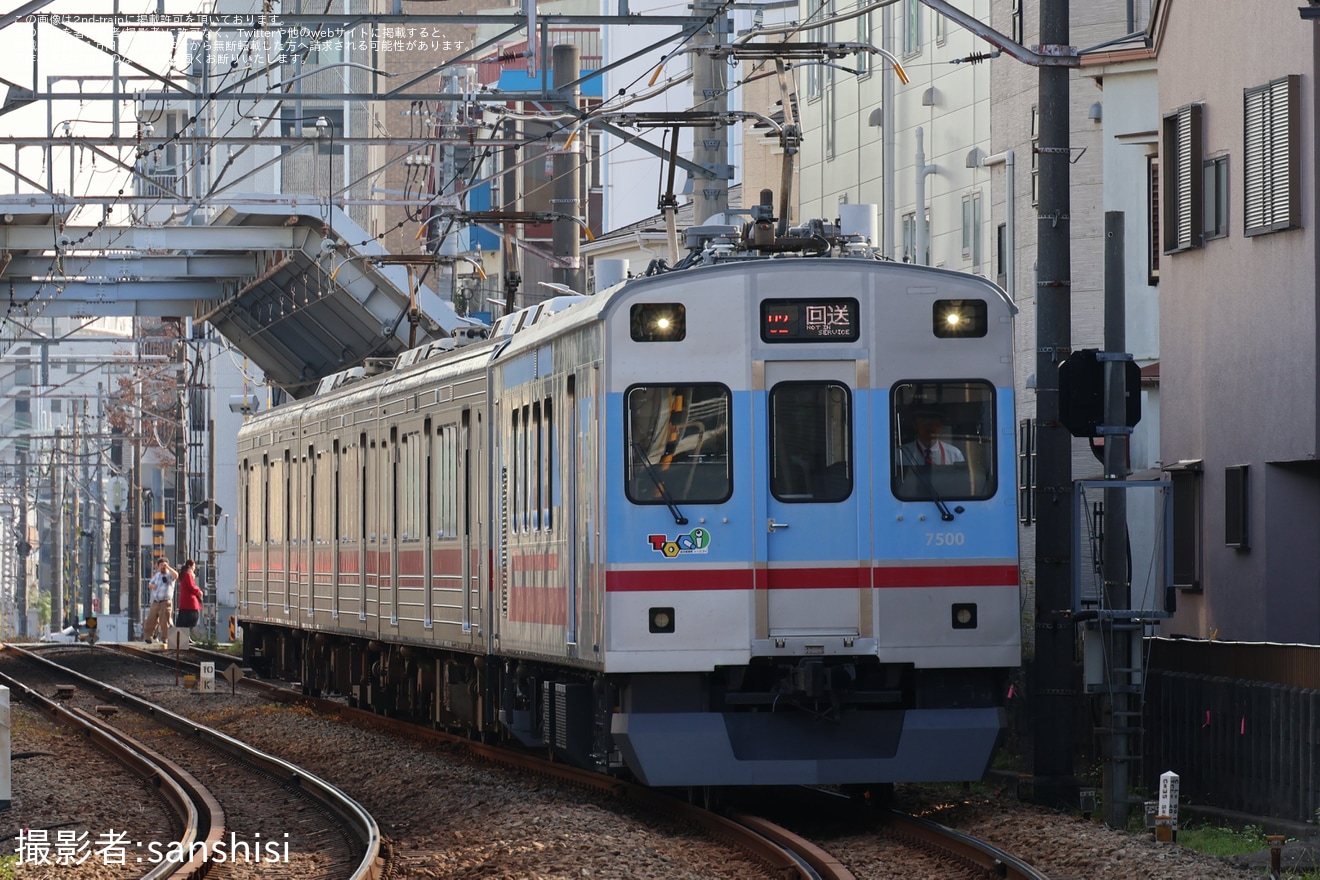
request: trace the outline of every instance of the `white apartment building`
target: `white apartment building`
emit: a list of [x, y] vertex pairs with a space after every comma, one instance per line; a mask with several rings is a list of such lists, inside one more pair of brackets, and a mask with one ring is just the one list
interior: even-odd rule
[[[803, 216], [837, 217], [839, 204], [870, 203], [880, 205], [881, 251], [892, 258], [991, 276], [991, 171], [980, 163], [991, 151], [991, 99], [989, 66], [971, 60], [991, 47], [915, 0], [902, 0], [860, 17], [846, 18], [858, 6], [836, 0], [818, 12], [804, 4], [798, 14], [807, 22], [832, 16], [846, 19], [814, 31], [809, 39], [868, 44], [896, 56], [908, 80], [907, 85], [883, 56], [863, 53], [826, 65], [807, 63], [797, 69], [805, 137], [801, 178]], [[991, 9], [988, 0], [967, 3], [967, 11], [985, 21]], [[924, 197], [924, 225], [917, 207], [919, 193]]]

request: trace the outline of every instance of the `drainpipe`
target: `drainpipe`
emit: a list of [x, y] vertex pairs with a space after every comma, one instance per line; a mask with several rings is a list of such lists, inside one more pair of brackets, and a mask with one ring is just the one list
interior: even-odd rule
[[1015, 156], [1012, 149], [981, 159], [981, 166], [988, 167], [1004, 163], [1006, 176], [1005, 188], [1006, 194], [1006, 221], [1005, 246], [1007, 251], [1005, 263], [1005, 288], [1011, 301], [1016, 302], [1015, 279], [1016, 246], [1015, 235]]
[[[895, 97], [894, 76], [887, 73], [882, 76], [882, 210], [882, 254], [892, 259], [901, 255], [901, 241], [898, 237], [900, 225], [895, 222], [895, 159], [896, 153], [895, 118]], [[882, 48], [887, 52], [892, 52], [894, 27], [891, 8], [882, 12]]]
[[938, 172], [938, 166], [925, 164], [924, 143], [924, 132], [922, 127], [916, 127], [916, 211], [914, 216], [915, 234], [914, 262], [919, 265], [929, 265], [925, 261], [927, 230], [925, 203], [925, 177]]

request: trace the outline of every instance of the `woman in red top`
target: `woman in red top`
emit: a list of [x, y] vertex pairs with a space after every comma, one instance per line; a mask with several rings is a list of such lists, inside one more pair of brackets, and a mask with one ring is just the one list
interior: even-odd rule
[[194, 627], [198, 621], [202, 605], [202, 592], [196, 583], [194, 574], [195, 562], [191, 559], [187, 559], [180, 570], [178, 578], [178, 613], [176, 619], [176, 626], [189, 628]]

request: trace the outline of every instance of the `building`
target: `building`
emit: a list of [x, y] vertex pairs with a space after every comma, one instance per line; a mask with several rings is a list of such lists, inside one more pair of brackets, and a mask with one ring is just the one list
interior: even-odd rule
[[[1317, 289], [1320, 243], [1317, 239], [1317, 45], [1320, 23], [1299, 16], [1297, 4], [1251, 6], [1249, 11], [1227, 0], [1161, 1], [1153, 14], [1159, 73], [1161, 373], [1163, 391], [1160, 443], [1164, 465], [1175, 484], [1175, 577], [1180, 593], [1171, 632], [1230, 640], [1320, 643], [1320, 462], [1317, 457], [1320, 386], [1316, 377], [1320, 319]], [[1215, 47], [1220, 63], [1205, 64], [1206, 47]]]
[[[970, 61], [990, 47], [917, 0], [904, 0], [858, 18], [839, 14], [852, 11], [836, 3], [826, 9], [840, 20], [816, 31], [813, 39], [870, 44], [899, 58], [907, 83], [882, 56], [859, 54], [833, 64], [808, 64], [799, 70], [799, 86], [806, 140], [802, 165], [802, 208], [804, 216], [838, 217], [839, 205], [853, 203], [880, 204], [881, 251], [894, 259], [990, 275], [990, 172], [980, 161], [991, 153], [990, 68]], [[989, 0], [977, 0], [966, 11], [984, 21], [989, 15]], [[813, 11], [804, 6], [799, 14], [808, 18]]]

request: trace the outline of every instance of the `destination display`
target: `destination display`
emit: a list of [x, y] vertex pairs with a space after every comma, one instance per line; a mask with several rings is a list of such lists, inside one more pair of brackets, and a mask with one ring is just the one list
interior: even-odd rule
[[760, 323], [761, 337], [764, 342], [855, 342], [859, 337], [859, 309], [857, 299], [784, 299], [766, 300], [761, 303]]

